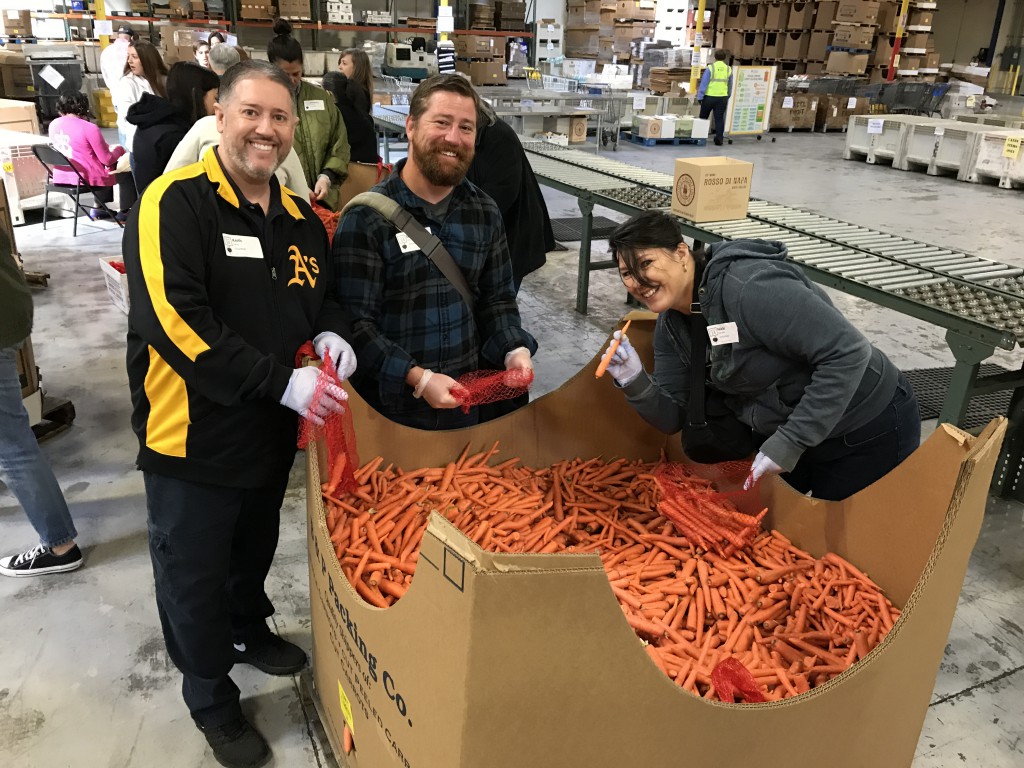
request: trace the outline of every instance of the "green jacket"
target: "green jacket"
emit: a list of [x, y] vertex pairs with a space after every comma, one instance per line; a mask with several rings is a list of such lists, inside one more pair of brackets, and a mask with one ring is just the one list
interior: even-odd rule
[[318, 175], [328, 170], [339, 177], [333, 184], [330, 192], [323, 202], [333, 210], [337, 210], [341, 180], [346, 176], [350, 157], [350, 150], [345, 123], [332, 97], [326, 90], [302, 80], [297, 96], [297, 106], [299, 122], [295, 132], [294, 147], [303, 168], [308, 186], [313, 190]]
[[0, 348], [8, 348], [18, 346], [29, 336], [32, 324], [33, 310], [31, 294], [23, 273], [13, 255], [13, 248], [8, 235], [4, 228], [0, 226]]

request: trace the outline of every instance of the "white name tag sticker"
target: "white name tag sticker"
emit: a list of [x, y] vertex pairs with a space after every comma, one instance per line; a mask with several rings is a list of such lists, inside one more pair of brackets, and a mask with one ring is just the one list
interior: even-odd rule
[[[404, 232], [400, 231], [396, 233], [396, 240], [403, 254], [420, 250], [419, 246]], [[431, 227], [425, 227], [427, 232], [431, 232]]]
[[712, 346], [717, 346], [727, 344], [733, 344], [739, 342], [737, 324], [733, 322], [710, 325], [707, 328], [708, 335]]
[[264, 256], [261, 244], [258, 238], [250, 236], [243, 236], [224, 234], [223, 236], [226, 254], [230, 257], [262, 259]]
[[408, 253], [419, 250], [419, 248], [410, 237], [403, 232], [399, 232], [396, 234], [396, 238], [402, 253]]
[[325, 111], [325, 104], [324, 100], [318, 99], [316, 100], [304, 100], [304, 111]]

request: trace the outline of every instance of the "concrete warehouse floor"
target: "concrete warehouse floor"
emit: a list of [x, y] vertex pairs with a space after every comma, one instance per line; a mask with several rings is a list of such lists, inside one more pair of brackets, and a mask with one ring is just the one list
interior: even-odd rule
[[[109, 301], [95, 257], [119, 254], [119, 231], [110, 226], [86, 227], [72, 240], [70, 221], [58, 221], [45, 234], [38, 223], [18, 228], [16, 237], [29, 269], [51, 273], [50, 287], [35, 292], [36, 318], [33, 339], [47, 392], [73, 400], [78, 415], [73, 428], [43, 444], [69, 500], [85, 554], [85, 567], [72, 574], [25, 580], [0, 578], [4, 625], [0, 654], [0, 762], [21, 768], [215, 766], [202, 735], [193, 726], [179, 695], [180, 678], [166, 657], [154, 605], [142, 478], [133, 468], [137, 442], [130, 429], [124, 354], [125, 317]], [[966, 765], [1006, 768], [1024, 763], [1020, 713], [1024, 710], [1024, 520], [1021, 504], [992, 500], [967, 576], [914, 761], [914, 768]], [[1019, 193], [841, 160], [843, 135], [780, 134], [776, 143], [740, 140], [724, 152], [755, 162], [754, 195], [1023, 266]], [[527, 278], [520, 296], [525, 324], [541, 341], [537, 364], [539, 394], [556, 388], [596, 354], [624, 307], [624, 291], [612, 271], [593, 275], [589, 317], [574, 313], [576, 251], [552, 253], [547, 266]], [[270, 678], [244, 665], [232, 672], [243, 693], [243, 705], [272, 744], [276, 766], [323, 766], [330, 762], [312, 737], [295, 678]], [[303, 463], [296, 462], [284, 510], [280, 547], [267, 587], [277, 607], [276, 626], [283, 634], [310, 649]], [[837, 293], [837, 303], [853, 321], [903, 369], [952, 363], [940, 329]], [[9, 492], [0, 489], [0, 549], [6, 554], [33, 546], [36, 537]], [[671, 173], [674, 156], [716, 154], [714, 147], [623, 147], [613, 158]], [[553, 218], [579, 215], [573, 199], [545, 190]], [[1002, 354], [995, 360], [1016, 369], [1020, 354]]]

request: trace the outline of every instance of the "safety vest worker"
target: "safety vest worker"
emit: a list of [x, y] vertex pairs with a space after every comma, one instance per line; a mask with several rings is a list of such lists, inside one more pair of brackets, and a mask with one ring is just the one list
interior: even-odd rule
[[710, 67], [710, 76], [705, 95], [715, 97], [725, 97], [729, 95], [729, 83], [733, 69], [723, 61], [716, 60]]

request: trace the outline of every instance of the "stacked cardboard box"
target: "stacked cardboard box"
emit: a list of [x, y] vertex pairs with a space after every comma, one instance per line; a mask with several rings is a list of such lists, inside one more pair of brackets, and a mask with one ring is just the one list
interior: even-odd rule
[[566, 56], [578, 58], [593, 58], [599, 63], [628, 63], [632, 55], [632, 46], [634, 42], [653, 38], [655, 31], [655, 0], [570, 0], [565, 35]]
[[32, 35], [32, 23], [31, 12], [28, 10], [12, 10], [2, 9], [0, 12], [0, 35], [7, 37], [27, 37]]
[[34, 99], [36, 94], [31, 71], [23, 52], [11, 50], [0, 50], [0, 97], [11, 99]]
[[241, 0], [239, 8], [239, 18], [243, 20], [273, 20], [276, 11], [275, 4], [276, 0]]
[[519, 0], [495, 0], [495, 23], [497, 29], [507, 31], [526, 31], [526, 3]]
[[551, 59], [558, 59], [564, 57], [564, 31], [562, 25], [554, 19], [545, 18], [538, 20], [536, 32], [537, 58], [538, 64]]
[[833, 24], [834, 34], [832, 45], [826, 64], [826, 72], [830, 74], [843, 74], [860, 75], [865, 73], [874, 50], [880, 3], [876, 0], [841, 0], [838, 4]]
[[454, 36], [454, 41], [456, 56], [456, 70], [468, 75], [473, 83], [479, 85], [503, 85], [507, 84], [503, 42], [505, 38], [498, 38], [488, 35], [467, 34]]
[[307, 20], [311, 19], [311, 7], [310, 0], [274, 0], [278, 10], [278, 15], [283, 18], [294, 20]]

